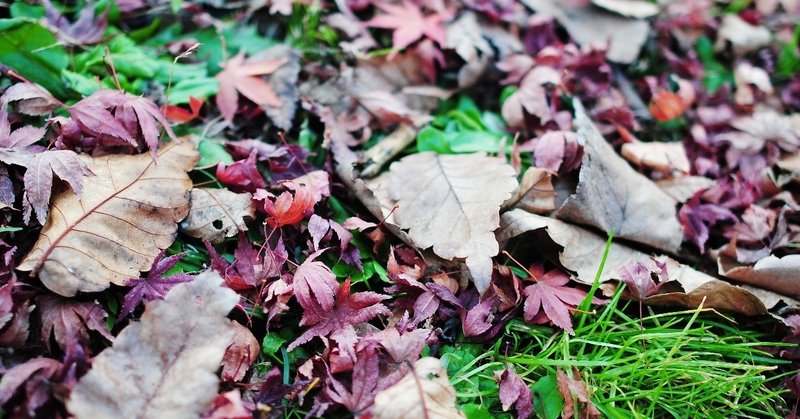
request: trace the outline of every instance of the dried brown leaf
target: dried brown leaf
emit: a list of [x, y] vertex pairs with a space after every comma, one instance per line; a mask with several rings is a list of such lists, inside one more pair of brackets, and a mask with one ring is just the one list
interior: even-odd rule
[[435, 254], [445, 259], [464, 258], [478, 290], [482, 292], [487, 289], [491, 278], [492, 264], [491, 258], [500, 251], [493, 232], [499, 225], [499, 211], [501, 206], [511, 195], [517, 187], [514, 169], [502, 160], [481, 154], [461, 155], [439, 155], [429, 152], [407, 156], [390, 167], [391, 177], [389, 187], [390, 196], [398, 205], [395, 215], [396, 222], [403, 230], [407, 229], [410, 238], [420, 250], [432, 247]]
[[671, 174], [674, 170], [683, 173], [689, 173], [690, 169], [689, 161], [683, 144], [678, 142], [665, 143], [657, 142], [631, 142], [623, 145], [621, 151], [622, 156], [630, 162], [638, 166], [664, 173], [665, 174]]
[[49, 289], [64, 296], [74, 296], [78, 291], [93, 292], [104, 290], [111, 284], [123, 285], [128, 278], [140, 276], [140, 271], [148, 270], [156, 255], [173, 242], [178, 223], [188, 212], [188, 196], [192, 183], [186, 172], [192, 168], [200, 156], [190, 142], [173, 142], [158, 149], [158, 163], [148, 154], [135, 155], [111, 155], [94, 158], [82, 155], [83, 160], [95, 176], [83, 178], [83, 194], [79, 197], [69, 190], [63, 191], [53, 198], [50, 214], [37, 242], [17, 269], [24, 271], [33, 271]]
[[529, 212], [540, 214], [548, 213], [556, 208], [556, 198], [557, 194], [554, 188], [552, 178], [554, 173], [548, 170], [536, 167], [531, 167], [526, 170], [521, 180], [519, 188], [512, 198], [505, 202], [503, 208], [511, 208], [511, 207], [523, 209]]
[[800, 260], [800, 255], [792, 254], [781, 257], [770, 255], [759, 260], [753, 265], [739, 263], [733, 258], [720, 253], [717, 260], [720, 275], [761, 288], [769, 290], [794, 299], [800, 299]]
[[635, 0], [591, 0], [591, 3], [606, 10], [628, 17], [642, 19], [648, 18], [656, 15], [659, 11], [659, 6], [649, 1]]
[[113, 346], [100, 353], [92, 362], [92, 368], [74, 387], [66, 407], [77, 418], [118, 418], [127, 417], [150, 418], [162, 417], [177, 418], [197, 418], [216, 397], [219, 381], [216, 372], [234, 333], [233, 324], [226, 316], [239, 300], [238, 294], [221, 286], [223, 281], [217, 272], [207, 271], [193, 281], [176, 285], [163, 300], [154, 300], [148, 304], [140, 322], [131, 323], [118, 336]]
[[555, 214], [557, 218], [574, 223], [592, 226], [604, 232], [614, 229], [617, 237], [640, 243], [674, 254], [683, 242], [683, 231], [677, 217], [676, 201], [660, 189], [652, 181], [629, 166], [613, 149], [606, 141], [588, 116], [579, 102], [575, 100], [577, 134], [584, 147], [584, 155], [579, 175], [579, 181], [575, 194], [569, 197]]
[[582, 4], [572, 6], [565, 2], [554, 0], [523, 0], [522, 2], [540, 14], [552, 16], [558, 20], [566, 29], [570, 36], [579, 44], [583, 46], [599, 46], [603, 48], [607, 47], [607, 58], [612, 61], [622, 63], [632, 63], [638, 56], [640, 50], [647, 38], [649, 31], [649, 25], [647, 21], [626, 18], [597, 8], [586, 2]]
[[247, 231], [244, 217], [255, 218], [255, 210], [252, 204], [252, 195], [248, 193], [242, 193], [238, 194], [225, 189], [196, 188], [191, 191], [189, 210], [187, 217], [180, 225], [181, 231], [191, 236], [215, 243], [219, 243], [227, 237], [232, 237], [240, 231]]
[[[670, 283], [674, 281], [674, 287], [663, 287], [659, 294], [647, 298], [643, 301], [648, 304], [669, 305], [679, 305], [687, 307], [697, 307], [705, 300], [703, 307], [752, 315], [763, 315], [780, 300], [792, 305], [798, 303], [765, 290], [754, 292], [750, 288], [740, 287], [718, 279], [680, 263], [664, 255], [655, 256], [655, 259], [667, 265]], [[606, 243], [606, 239], [586, 229], [551, 218], [529, 213], [516, 209], [503, 214], [501, 218], [501, 227], [497, 233], [498, 240], [502, 243], [521, 234], [538, 230], [544, 230], [551, 240], [562, 249], [557, 257], [563, 267], [575, 273], [574, 281], [591, 285], [594, 281]], [[611, 246], [604, 269], [599, 277], [601, 282], [620, 279], [619, 270], [629, 263], [648, 259], [649, 255], [621, 244], [616, 243]]]
[[690, 199], [695, 193], [701, 190], [709, 188], [715, 184], [714, 180], [701, 176], [680, 176], [657, 181], [656, 184], [659, 188], [677, 201], [683, 203]]
[[455, 406], [456, 395], [454, 388], [450, 383], [445, 369], [440, 360], [432, 357], [426, 357], [416, 361], [412, 370], [400, 381], [377, 394], [371, 412], [374, 419], [384, 419], [425, 418], [432, 419], [465, 418], [464, 414]]

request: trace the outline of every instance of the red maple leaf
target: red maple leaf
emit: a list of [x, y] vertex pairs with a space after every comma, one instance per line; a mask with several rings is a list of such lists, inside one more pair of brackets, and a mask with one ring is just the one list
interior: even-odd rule
[[196, 98], [192, 95], [189, 100], [189, 111], [182, 107], [174, 105], [166, 105], [164, 108], [164, 112], [167, 118], [171, 121], [179, 123], [185, 123], [190, 122], [200, 116], [200, 111], [204, 103], [204, 100]]
[[445, 45], [445, 30], [442, 24], [444, 17], [439, 13], [424, 15], [418, 6], [408, 0], [404, 0], [400, 6], [382, 1], [374, 1], [375, 6], [382, 10], [384, 14], [377, 15], [365, 23], [367, 26], [393, 30], [393, 49], [398, 50], [404, 49], [424, 36], [436, 42], [440, 45]]
[[268, 106], [277, 107], [281, 105], [281, 100], [269, 83], [260, 77], [274, 72], [287, 61], [287, 58], [281, 58], [261, 60], [245, 59], [245, 54], [241, 53], [225, 63], [221, 72], [217, 74], [216, 78], [219, 83], [219, 90], [216, 97], [216, 104], [226, 121], [231, 122], [238, 108], [238, 97], [240, 93], [248, 99], [260, 106]]
[[219, 163], [216, 169], [216, 176], [220, 182], [231, 189], [236, 192], [256, 192], [257, 189], [266, 187], [266, 182], [257, 167], [257, 151], [253, 150], [248, 158], [237, 161], [227, 166], [223, 163]]
[[315, 337], [323, 337], [335, 333], [339, 336], [356, 336], [354, 326], [368, 321], [378, 315], [390, 315], [390, 310], [380, 302], [390, 297], [373, 292], [362, 292], [350, 294], [350, 278], [340, 285], [337, 290], [333, 309], [327, 312], [319, 312], [312, 310], [305, 310], [301, 319], [300, 326], [309, 325], [312, 326], [288, 346], [289, 352], [301, 344], [308, 342]]
[[272, 217], [267, 219], [267, 223], [273, 228], [278, 228], [287, 225], [293, 225], [301, 222], [304, 218], [312, 213], [315, 202], [313, 193], [308, 186], [295, 183], [291, 181], [287, 181], [283, 184], [294, 190], [294, 195], [287, 191], [277, 197], [264, 190], [260, 190], [252, 197], [257, 200], [264, 200], [264, 210]]
[[565, 286], [571, 280], [566, 273], [556, 270], [552, 270], [546, 273], [533, 284], [526, 287], [523, 292], [526, 297], [524, 305], [524, 320], [531, 322], [543, 311], [546, 318], [559, 327], [574, 335], [571, 318], [570, 309], [576, 307], [588, 295], [585, 291]]

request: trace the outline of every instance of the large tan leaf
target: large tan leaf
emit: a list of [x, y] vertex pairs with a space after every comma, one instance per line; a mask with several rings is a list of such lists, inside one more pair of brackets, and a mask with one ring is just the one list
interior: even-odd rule
[[189, 212], [185, 220], [180, 223], [181, 231], [193, 237], [200, 238], [215, 243], [221, 242], [227, 237], [231, 237], [241, 231], [247, 230], [244, 218], [254, 218], [255, 210], [252, 204], [252, 195], [248, 193], [238, 194], [225, 189], [196, 188], [191, 191]]
[[800, 298], [800, 255], [792, 254], [781, 257], [770, 255], [759, 260], [753, 265], [738, 263], [735, 258], [719, 253], [718, 260], [719, 274], [738, 281], [769, 290], [794, 298]]
[[555, 17], [577, 43], [584, 47], [595, 46], [607, 49], [607, 58], [611, 61], [622, 63], [630, 63], [636, 60], [649, 32], [649, 25], [647, 21], [627, 18], [598, 8], [586, 2], [570, 2], [559, 0], [524, 0], [521, 2], [533, 9], [540, 14]]
[[78, 418], [198, 418], [217, 394], [219, 381], [216, 372], [234, 333], [234, 326], [226, 316], [239, 300], [238, 295], [228, 288], [222, 288], [222, 279], [217, 272], [207, 271], [192, 281], [177, 285], [162, 299], [148, 303], [140, 322], [133, 322], [118, 335], [113, 346], [103, 351], [93, 360], [92, 368], [74, 387], [67, 405], [68, 410]]
[[155, 256], [173, 242], [178, 222], [186, 216], [188, 209], [188, 198], [192, 183], [186, 172], [193, 168], [199, 157], [193, 145], [188, 142], [172, 142], [159, 149], [157, 164], [149, 154], [131, 155], [112, 155], [93, 158], [81, 156], [95, 176], [83, 177], [84, 189], [81, 198], [69, 190], [62, 191], [53, 198], [48, 220], [43, 229], [37, 242], [18, 268], [23, 271], [33, 271], [48, 289], [65, 296], [75, 295], [78, 291], [93, 292], [104, 290], [112, 283], [122, 285], [128, 278], [140, 276], [140, 271], [148, 270]]
[[592, 226], [604, 232], [608, 232], [613, 228], [617, 237], [637, 242], [671, 253], [676, 253], [683, 240], [683, 231], [677, 217], [676, 200], [663, 191], [648, 178], [634, 170], [624, 159], [619, 156], [603, 137], [584, 110], [580, 102], [575, 100], [577, 135], [584, 148], [584, 155], [579, 174], [579, 182], [575, 193], [567, 199], [555, 214], [557, 218], [574, 223]]
[[440, 360], [432, 357], [418, 359], [414, 364], [414, 368], [399, 382], [377, 394], [371, 412], [374, 419], [398, 419], [413, 418], [446, 419], [465, 418], [464, 414], [455, 406], [456, 396], [455, 390], [450, 383], [446, 372]]
[[[797, 301], [779, 295], [766, 290], [737, 286], [708, 275], [663, 255], [657, 255], [656, 260], [667, 264], [670, 282], [674, 282], [679, 287], [664, 287], [661, 293], [648, 298], [644, 301], [649, 304], [666, 305], [679, 305], [687, 307], [697, 307], [705, 300], [703, 307], [742, 313], [748, 315], [761, 315], [781, 301], [789, 305], [797, 305]], [[518, 208], [503, 214], [501, 218], [501, 228], [497, 231], [498, 240], [504, 244], [511, 238], [529, 232], [540, 230], [544, 231], [554, 243], [563, 249], [559, 252], [558, 261], [565, 268], [575, 273], [574, 279], [579, 283], [592, 284], [597, 273], [606, 243], [606, 239], [586, 229], [551, 218], [529, 213]], [[620, 279], [617, 273], [620, 268], [633, 261], [643, 261], [651, 256], [621, 244], [615, 242], [611, 247], [605, 266], [600, 278], [602, 282]]]
[[445, 259], [464, 258], [478, 290], [482, 292], [487, 289], [491, 278], [492, 264], [491, 258], [499, 252], [498, 244], [493, 233], [499, 225], [499, 212], [501, 205], [516, 191], [517, 183], [514, 169], [502, 160], [479, 153], [466, 155], [439, 155], [429, 152], [407, 156], [390, 167], [391, 176], [389, 190], [391, 198], [399, 206], [395, 212], [395, 220], [402, 229], [407, 230], [410, 238], [420, 250], [432, 247], [435, 254]]

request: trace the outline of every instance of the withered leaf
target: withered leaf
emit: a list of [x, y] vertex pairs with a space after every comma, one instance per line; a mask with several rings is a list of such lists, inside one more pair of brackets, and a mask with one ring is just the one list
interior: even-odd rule
[[108, 332], [105, 322], [107, 314], [97, 302], [86, 302], [76, 301], [52, 295], [43, 295], [36, 299], [40, 316], [42, 335], [45, 341], [45, 345], [50, 349], [51, 334], [57, 343], [64, 351], [69, 346], [84, 340], [88, 342], [90, 328], [112, 342], [114, 337]]
[[440, 155], [430, 152], [413, 154], [391, 165], [390, 196], [399, 205], [394, 218], [401, 229], [407, 229], [410, 239], [421, 249], [433, 247], [433, 252], [444, 259], [464, 258], [478, 290], [482, 292], [487, 289], [490, 281], [492, 266], [491, 258], [498, 253], [499, 248], [493, 232], [499, 225], [499, 212], [501, 205], [511, 196], [517, 186], [514, 169], [502, 160], [479, 153], [467, 155]]
[[[715, 278], [663, 255], [659, 255], [653, 258], [665, 265], [669, 274], [669, 283], [675, 287], [666, 286], [660, 289], [660, 293], [647, 298], [643, 301], [648, 304], [671, 305], [679, 305], [689, 307], [698, 307], [702, 303], [704, 308], [711, 308], [750, 315], [763, 315], [780, 300], [792, 305], [796, 302], [768, 291], [737, 286]], [[528, 213], [522, 210], [516, 209], [505, 213], [501, 216], [501, 227], [497, 233], [498, 239], [501, 243], [526, 232], [544, 229], [552, 241], [562, 249], [558, 256], [558, 261], [565, 268], [576, 273], [574, 280], [591, 286], [594, 281], [606, 243], [606, 239], [586, 229], [551, 218]], [[610, 249], [604, 269], [600, 276], [601, 282], [621, 279], [620, 270], [633, 261], [646, 261], [650, 256], [622, 244], [614, 243]]]
[[630, 19], [597, 8], [587, 2], [563, 2], [555, 0], [523, 0], [522, 2], [540, 14], [552, 16], [557, 19], [560, 24], [564, 26], [571, 37], [582, 46], [594, 46], [607, 47], [607, 56], [609, 60], [621, 63], [632, 63], [638, 56], [640, 50], [647, 38], [649, 31], [649, 23], [643, 20]]
[[800, 276], [800, 255], [791, 254], [781, 257], [770, 255], [759, 260], [753, 265], [740, 264], [733, 258], [720, 254], [717, 260], [720, 274], [732, 279], [775, 292], [796, 299], [800, 299], [800, 284], [798, 280]]
[[135, 155], [112, 155], [93, 158], [81, 156], [87, 167], [96, 175], [83, 178], [83, 194], [79, 197], [69, 190], [63, 191], [54, 197], [50, 214], [37, 242], [17, 269], [24, 271], [33, 271], [49, 289], [64, 296], [73, 296], [79, 291], [88, 292], [102, 291], [112, 284], [123, 285], [128, 278], [138, 277], [140, 272], [148, 269], [157, 253], [172, 244], [178, 223], [188, 212], [188, 192], [192, 184], [186, 172], [192, 168], [199, 158], [193, 144], [175, 141], [158, 150], [158, 163], [148, 154]]
[[503, 208], [519, 208], [534, 213], [542, 214], [548, 213], [556, 208], [556, 200], [557, 194], [554, 188], [552, 178], [554, 173], [548, 170], [536, 167], [531, 167], [526, 170], [521, 179], [519, 188], [512, 198], [505, 202]]
[[209, 271], [198, 276], [194, 281], [177, 285], [163, 299], [149, 302], [140, 322], [131, 323], [118, 336], [113, 346], [100, 353], [93, 361], [91, 370], [75, 385], [67, 405], [68, 410], [78, 418], [113, 418], [128, 417], [151, 418], [161, 417], [180, 418], [197, 418], [216, 397], [219, 380], [216, 372], [234, 333], [234, 326], [226, 316], [239, 300], [238, 294], [221, 286], [222, 278], [216, 273]]
[[400, 381], [377, 394], [371, 412], [374, 419], [382, 419], [426, 418], [435, 419], [464, 418], [464, 414], [455, 406], [456, 395], [455, 390], [450, 383], [445, 369], [440, 360], [432, 357], [418, 359], [414, 364], [414, 368]]
[[226, 189], [196, 188], [191, 191], [189, 210], [187, 217], [180, 225], [181, 231], [191, 236], [215, 243], [219, 243], [227, 237], [232, 237], [240, 231], [247, 231], [244, 217], [254, 218], [255, 213], [251, 193], [242, 193], [238, 194]]
[[617, 237], [637, 242], [671, 253], [676, 252], [683, 240], [683, 231], [677, 217], [676, 201], [660, 189], [652, 181], [629, 166], [613, 149], [605, 140], [584, 110], [580, 102], [575, 101], [577, 134], [584, 147], [584, 155], [579, 175], [579, 182], [575, 193], [568, 198], [555, 214], [557, 218], [579, 224], [592, 226], [604, 232], [614, 229]]

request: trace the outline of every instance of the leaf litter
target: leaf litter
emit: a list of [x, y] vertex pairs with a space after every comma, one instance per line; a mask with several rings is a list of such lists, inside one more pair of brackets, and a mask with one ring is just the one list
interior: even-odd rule
[[[611, 404], [598, 359], [551, 360], [552, 349], [574, 341], [602, 342], [610, 318], [640, 337], [689, 319], [681, 342], [691, 342], [694, 322], [714, 322], [707, 332], [734, 334], [770, 351], [736, 355], [732, 370], [750, 359], [762, 380], [730, 400], [753, 400], [734, 407], [755, 416], [796, 415], [778, 379], [796, 372], [796, 313], [799, 308], [797, 200], [800, 90], [796, 2], [582, 1], [482, 1], [370, 0], [325, 2], [271, 0], [249, 4], [191, 1], [142, 16], [146, 1], [105, 3], [13, 5], [0, 30], [1, 55], [0, 140], [0, 342], [3, 346], [0, 403], [9, 416], [268, 417], [284, 416], [429, 417], [664, 415], [673, 407]], [[709, 401], [697, 408], [724, 417], [732, 406]]]

